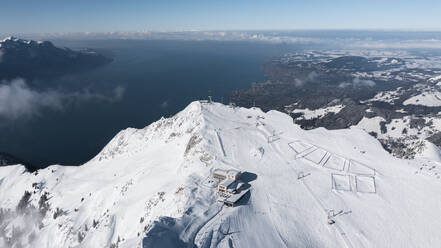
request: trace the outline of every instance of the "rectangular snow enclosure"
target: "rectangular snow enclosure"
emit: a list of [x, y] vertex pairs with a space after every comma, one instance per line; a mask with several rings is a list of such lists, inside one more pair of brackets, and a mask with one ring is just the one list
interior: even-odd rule
[[349, 163], [349, 165], [348, 172], [351, 173], [358, 175], [375, 176], [375, 170], [365, 165], [360, 162], [354, 160], [350, 160]]
[[375, 177], [369, 176], [356, 176], [355, 179], [356, 184], [356, 188], [357, 192], [364, 193], [376, 193], [376, 190]]
[[312, 162], [313, 162], [318, 165], [319, 164], [320, 164], [327, 153], [325, 150], [319, 148], [304, 156], [304, 158], [310, 160]]
[[304, 142], [299, 141], [295, 141], [288, 144], [292, 149], [293, 149], [296, 154], [299, 154], [313, 147], [313, 146]]
[[341, 191], [351, 191], [351, 188], [350, 179], [349, 175], [333, 174], [331, 174], [332, 185], [332, 189], [338, 190]]
[[324, 167], [334, 170], [341, 171], [345, 170], [344, 169], [345, 164], [345, 160], [344, 158], [337, 155], [332, 154], [324, 165]]

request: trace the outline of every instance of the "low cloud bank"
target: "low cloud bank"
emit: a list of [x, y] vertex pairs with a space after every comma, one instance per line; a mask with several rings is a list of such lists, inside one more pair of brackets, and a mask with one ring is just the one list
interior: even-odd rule
[[49, 109], [55, 111], [63, 111], [69, 104], [76, 103], [83, 103], [94, 100], [97, 101], [106, 101], [111, 102], [120, 101], [123, 97], [125, 92], [125, 88], [121, 86], [116, 87], [113, 91], [113, 95], [108, 96], [86, 90], [68, 93], [53, 89], [45, 90], [39, 90], [33, 89], [27, 85], [26, 81], [22, 79], [16, 79], [9, 81], [2, 81], [0, 84], [0, 118], [3, 119], [14, 120], [24, 118], [29, 118], [39, 114], [42, 109]]
[[322, 35], [320, 31], [303, 31], [299, 30], [285, 31], [201, 31], [194, 30], [190, 31], [165, 32], [157, 31], [135, 32], [105, 32], [61, 33], [25, 35], [25, 38], [44, 39], [77, 39], [81, 40], [86, 39], [128, 39], [151, 40], [193, 40], [198, 41], [205, 40], [228, 41], [253, 41], [278, 44], [282, 43], [287, 44], [319, 44], [329, 46], [356, 49], [374, 49], [397, 48], [401, 49], [422, 48], [441, 48], [441, 32], [407, 31], [392, 31], [388, 32], [382, 31], [359, 31], [355, 30], [351, 31], [332, 30]]
[[51, 90], [40, 92], [30, 89], [23, 79], [17, 79], [10, 82], [4, 82], [0, 87], [0, 117], [8, 119], [17, 119], [24, 116], [30, 116], [37, 113], [40, 108], [49, 108], [55, 110], [62, 110], [62, 100], [63, 96], [58, 92]]

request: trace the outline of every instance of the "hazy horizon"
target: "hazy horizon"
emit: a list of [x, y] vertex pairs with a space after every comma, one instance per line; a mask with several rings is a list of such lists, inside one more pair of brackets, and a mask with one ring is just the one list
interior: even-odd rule
[[209, 31], [218, 30], [234, 31], [241, 30], [343, 30], [384, 29], [388, 30], [401, 29], [415, 29], [441, 30], [441, 22], [438, 12], [441, 7], [441, 2], [426, 0], [416, 2], [407, 0], [403, 1], [351, 1], [347, 0], [331, 1], [287, 1], [283, 0], [269, 1], [232, 1], [212, 2], [197, 0], [190, 3], [174, 0], [156, 2], [152, 1], [141, 2], [130, 0], [123, 3], [116, 1], [79, 1], [69, 2], [52, 0], [38, 1], [20, 1], [4, 2], [0, 14], [3, 18], [2, 22], [6, 24], [1, 30], [5, 33], [44, 33], [134, 31], [140, 31], [149, 30], [154, 31], [205, 30]]

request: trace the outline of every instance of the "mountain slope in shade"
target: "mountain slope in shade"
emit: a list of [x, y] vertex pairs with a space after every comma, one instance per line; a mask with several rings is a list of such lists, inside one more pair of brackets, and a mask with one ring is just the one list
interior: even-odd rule
[[9, 165], [22, 164], [21, 160], [11, 155], [6, 153], [1, 153], [0, 151], [0, 166], [5, 166]]
[[[185, 110], [170, 118], [164, 118], [142, 129], [130, 128], [122, 131], [91, 161], [79, 167], [53, 166], [29, 174], [21, 165], [0, 167], [0, 246], [22, 245], [26, 247], [307, 247], [438, 247], [441, 243], [441, 218], [438, 213], [441, 208], [441, 163], [426, 158], [405, 160], [395, 158], [383, 150], [379, 142], [362, 130], [350, 129], [330, 131], [322, 128], [306, 131], [295, 125], [289, 116], [276, 111], [263, 112], [258, 109], [235, 108], [216, 103], [212, 104], [193, 102]], [[210, 174], [215, 168], [236, 169], [243, 172], [242, 179], [251, 191], [234, 207], [226, 207], [217, 202], [214, 184]], [[329, 218], [335, 223], [330, 226]]]
[[38, 169], [33, 165], [22, 160], [8, 153], [0, 152], [0, 166], [4, 166], [20, 164], [25, 166], [28, 171], [32, 172]]
[[91, 50], [76, 51], [66, 48], [58, 48], [48, 41], [41, 41], [25, 40], [12, 37], [8, 37], [0, 42], [0, 79], [9, 79], [17, 77], [30, 78], [43, 78], [63, 75], [63, 74], [92, 69], [112, 61], [108, 58]]

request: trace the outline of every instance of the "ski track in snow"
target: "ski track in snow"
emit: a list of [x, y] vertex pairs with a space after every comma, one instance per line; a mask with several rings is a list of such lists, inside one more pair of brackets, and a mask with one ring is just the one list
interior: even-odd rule
[[224, 147], [222, 140], [219, 133], [219, 130], [215, 130], [216, 135], [219, 143], [220, 148], [225, 158], [226, 157], [227, 157]]

